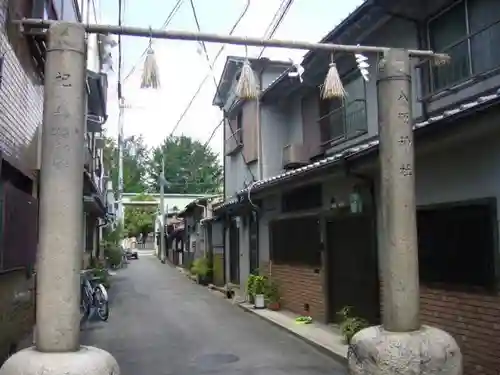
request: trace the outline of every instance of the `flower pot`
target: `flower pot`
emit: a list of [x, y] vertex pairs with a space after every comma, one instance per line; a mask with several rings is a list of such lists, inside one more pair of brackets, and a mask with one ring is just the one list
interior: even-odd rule
[[255, 299], [253, 295], [252, 294], [248, 294], [247, 297], [247, 302], [251, 304], [253, 304]]
[[276, 311], [280, 310], [281, 307], [279, 302], [270, 302], [267, 307], [269, 310]]
[[254, 307], [257, 309], [261, 309], [265, 308], [265, 298], [264, 294], [256, 294], [254, 298], [255, 299], [254, 303]]

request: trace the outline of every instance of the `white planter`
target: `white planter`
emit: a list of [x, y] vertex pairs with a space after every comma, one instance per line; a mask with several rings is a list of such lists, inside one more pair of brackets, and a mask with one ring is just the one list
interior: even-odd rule
[[257, 294], [256, 296], [255, 294], [254, 307], [257, 309], [261, 309], [265, 308], [265, 299], [263, 294]]

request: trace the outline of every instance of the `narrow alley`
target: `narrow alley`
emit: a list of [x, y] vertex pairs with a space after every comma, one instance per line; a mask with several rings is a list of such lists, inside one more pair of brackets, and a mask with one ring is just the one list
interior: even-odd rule
[[289, 374], [326, 374], [333, 375], [346, 373], [341, 365], [293, 336], [242, 310], [210, 292], [204, 287], [192, 283], [175, 269], [162, 264], [153, 256], [143, 256], [113, 277], [113, 284], [110, 291], [111, 305], [111, 315], [108, 322], [91, 322], [82, 333], [82, 344], [97, 346], [110, 352], [118, 361], [123, 375], [149, 374], [154, 375], [179, 374], [264, 374], [268, 375]]

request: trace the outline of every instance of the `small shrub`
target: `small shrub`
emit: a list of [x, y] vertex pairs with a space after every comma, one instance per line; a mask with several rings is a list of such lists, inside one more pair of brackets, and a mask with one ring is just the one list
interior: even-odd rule
[[279, 290], [277, 283], [273, 281], [268, 281], [267, 286], [265, 293], [266, 299], [271, 303], [276, 303], [280, 301], [280, 297]]
[[250, 274], [247, 279], [246, 286], [246, 291], [249, 297], [252, 298], [255, 296], [255, 284], [256, 278], [257, 276], [253, 274]]
[[357, 317], [353, 317], [351, 314], [352, 309], [350, 306], [346, 306], [340, 310], [337, 314], [340, 319], [340, 329], [346, 343], [350, 344], [353, 336], [358, 332], [365, 328], [369, 325], [367, 321], [361, 318]]
[[255, 276], [254, 287], [253, 285], [254, 295], [266, 294], [265, 293], [265, 292], [267, 288], [267, 277], [263, 276]]
[[192, 273], [201, 277], [205, 277], [209, 274], [210, 270], [208, 259], [204, 257], [200, 258], [198, 258], [194, 260], [191, 270]]
[[109, 266], [116, 267], [120, 265], [123, 256], [122, 251], [119, 247], [113, 247], [109, 247], [104, 249], [104, 254], [108, 261], [109, 265]]

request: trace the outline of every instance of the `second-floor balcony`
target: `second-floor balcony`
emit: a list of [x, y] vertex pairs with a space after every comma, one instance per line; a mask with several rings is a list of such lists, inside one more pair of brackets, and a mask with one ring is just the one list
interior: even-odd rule
[[[61, 20], [75, 22], [82, 22], [81, 12], [77, 0], [34, 0], [30, 1], [22, 0], [16, 0], [23, 11], [29, 9], [28, 13], [23, 16], [30, 18], [48, 20]], [[24, 32], [29, 44], [33, 58], [41, 75], [43, 76], [46, 56], [47, 45], [46, 30], [35, 28], [31, 28], [26, 25]], [[30, 9], [25, 6], [26, 3], [30, 4]]]
[[[465, 1], [458, 3], [447, 11], [430, 21], [428, 28], [429, 44], [432, 49], [449, 54], [451, 58], [449, 64], [439, 67], [428, 65], [426, 70], [428, 74], [426, 96], [433, 95], [443, 91], [448, 91], [487, 78], [500, 72], [500, 17], [500, 3], [477, 0], [475, 1]], [[488, 3], [493, 4], [491, 9], [487, 7]]]
[[344, 102], [337, 108], [319, 118], [318, 121], [320, 128], [322, 147], [325, 149], [367, 133], [368, 127], [366, 109], [366, 100], [362, 99], [357, 99], [350, 102]]

